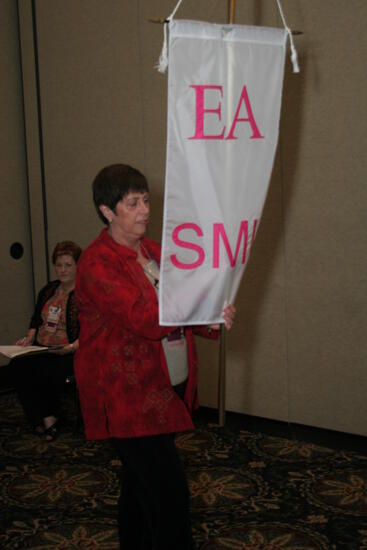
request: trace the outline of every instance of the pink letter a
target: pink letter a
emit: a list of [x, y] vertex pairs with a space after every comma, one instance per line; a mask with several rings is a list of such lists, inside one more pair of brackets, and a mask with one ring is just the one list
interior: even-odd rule
[[[248, 95], [246, 85], [244, 85], [238, 104], [234, 119], [229, 133], [225, 139], [227, 140], [238, 139], [234, 134], [235, 128], [238, 122], [249, 122], [251, 126], [253, 133], [250, 139], [260, 139], [265, 137], [260, 133], [258, 128], [253, 114], [252, 109]], [[248, 118], [239, 118], [239, 113], [241, 106], [242, 100], [245, 104], [248, 115]]]

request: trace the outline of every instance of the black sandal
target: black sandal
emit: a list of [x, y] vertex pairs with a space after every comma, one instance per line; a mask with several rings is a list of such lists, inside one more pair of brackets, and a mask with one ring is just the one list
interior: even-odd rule
[[56, 440], [59, 434], [59, 430], [57, 426], [57, 422], [56, 422], [49, 427], [45, 429], [44, 428], [44, 433], [46, 441], [48, 442], [52, 442]]

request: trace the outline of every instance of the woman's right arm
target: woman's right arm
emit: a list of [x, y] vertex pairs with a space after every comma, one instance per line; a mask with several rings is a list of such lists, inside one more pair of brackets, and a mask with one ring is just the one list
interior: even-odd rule
[[36, 303], [34, 311], [29, 324], [29, 329], [37, 329], [41, 326], [42, 322], [42, 309], [44, 305], [48, 298], [50, 298], [53, 293], [49, 293], [49, 286], [51, 285], [47, 285], [41, 289], [38, 294]]
[[48, 289], [50, 288], [50, 284], [48, 284], [39, 291], [34, 311], [29, 324], [29, 328], [26, 336], [16, 341], [16, 345], [26, 346], [30, 345], [34, 342], [38, 328], [42, 323], [42, 308], [45, 302], [45, 297], [47, 297]]
[[31, 345], [33, 342], [35, 337], [36, 331], [36, 329], [34, 328], [30, 328], [28, 331], [26, 336], [16, 341], [15, 345], [27, 346]]

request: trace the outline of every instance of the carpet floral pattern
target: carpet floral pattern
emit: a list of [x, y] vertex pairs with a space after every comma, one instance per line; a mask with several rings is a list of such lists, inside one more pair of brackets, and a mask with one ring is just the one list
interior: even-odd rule
[[[179, 435], [176, 439], [189, 476], [194, 536], [198, 547], [204, 550], [286, 550], [367, 549], [367, 455], [332, 450], [328, 448], [228, 427], [222, 429], [201, 419], [199, 414], [196, 431]], [[0, 463], [0, 504], [3, 515], [0, 537], [0, 547], [5, 549], [54, 550], [82, 549], [107, 550], [118, 549], [116, 510], [120, 464], [108, 443], [86, 441], [82, 432], [75, 432], [71, 404], [59, 438], [50, 444], [31, 433], [25, 423], [15, 396], [7, 393], [0, 398]]]

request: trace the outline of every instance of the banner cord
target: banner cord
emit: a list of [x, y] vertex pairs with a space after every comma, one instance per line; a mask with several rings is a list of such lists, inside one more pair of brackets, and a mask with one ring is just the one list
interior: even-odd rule
[[282, 21], [285, 29], [288, 34], [290, 42], [291, 54], [291, 59], [293, 67], [293, 72], [295, 73], [299, 73], [300, 71], [297, 52], [294, 43], [291, 29], [287, 25], [282, 7], [281, 2], [280, 0], [276, 0]]
[[166, 70], [168, 65], [168, 58], [167, 35], [167, 27], [169, 22], [173, 19], [183, 0], [179, 0], [171, 14], [167, 17], [163, 24], [163, 28], [164, 36], [162, 49], [158, 63], [156, 67], [159, 72], [163, 74]]
[[[183, 0], [179, 0], [171, 14], [167, 17], [163, 24], [163, 34], [164, 32], [163, 44], [159, 60], [156, 66], [157, 70], [161, 73], [165, 73], [167, 69], [168, 65], [168, 57], [167, 34], [167, 27], [169, 22], [173, 19]], [[295, 47], [291, 29], [287, 25], [282, 6], [280, 0], [276, 0], [282, 21], [285, 29], [289, 37], [290, 42], [291, 56], [291, 60], [293, 67], [293, 73], [299, 73], [300, 71], [297, 52]]]

